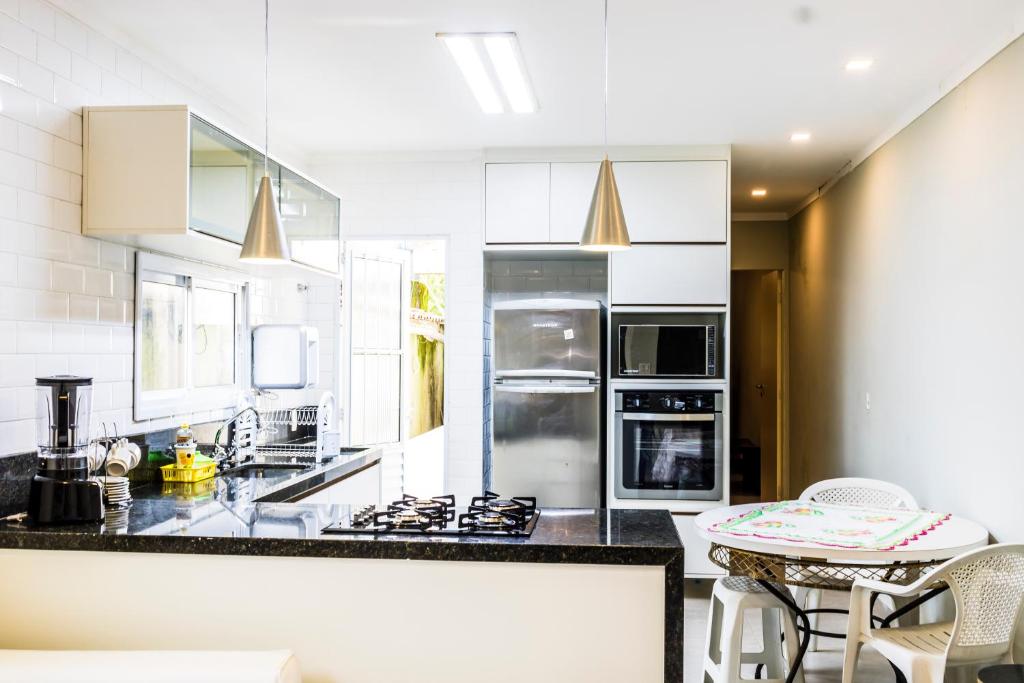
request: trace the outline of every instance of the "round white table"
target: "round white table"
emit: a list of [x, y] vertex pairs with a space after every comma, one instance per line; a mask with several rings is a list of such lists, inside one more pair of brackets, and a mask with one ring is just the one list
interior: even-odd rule
[[[711, 542], [710, 559], [734, 575], [746, 575], [756, 580], [794, 612], [802, 637], [798, 652], [787, 677], [787, 683], [792, 683], [800, 667], [812, 633], [828, 637], [846, 637], [842, 634], [811, 630], [808, 614], [816, 612], [847, 612], [834, 609], [805, 610], [795, 602], [788, 591], [779, 589], [780, 584], [849, 591], [856, 578], [867, 578], [908, 585], [938, 564], [968, 551], [988, 544], [988, 531], [978, 524], [957, 516], [951, 516], [940, 525], [907, 543], [889, 550], [846, 548], [780, 539], [736, 535], [716, 530], [717, 525], [755, 510], [767, 504], [756, 503], [714, 509], [697, 515], [695, 522], [699, 534]], [[884, 627], [947, 588], [937, 587], [878, 622]]]

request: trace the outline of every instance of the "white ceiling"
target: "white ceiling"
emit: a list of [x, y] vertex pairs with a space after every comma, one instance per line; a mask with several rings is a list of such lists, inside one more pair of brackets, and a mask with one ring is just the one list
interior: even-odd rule
[[[1024, 0], [709, 0], [610, 0], [610, 84], [609, 141], [611, 145], [734, 144], [734, 211], [790, 211], [875, 139], [939, 93], [969, 65], [991, 55], [1024, 29]], [[434, 150], [516, 146], [599, 145], [602, 135], [602, 0], [271, 0], [271, 134], [312, 155], [372, 150]], [[262, 113], [262, 1], [250, 0], [57, 0], [57, 4], [112, 37], [125, 39], [176, 74], [198, 81], [230, 111]], [[436, 31], [516, 31], [542, 109], [533, 115], [483, 115], [441, 43], [433, 37]], [[844, 71], [846, 60], [863, 56], [875, 59], [871, 71], [854, 75]], [[812, 131], [813, 141], [800, 147], [789, 143], [789, 133], [798, 129]], [[749, 189], [757, 184], [770, 189], [766, 200], [750, 200]]]

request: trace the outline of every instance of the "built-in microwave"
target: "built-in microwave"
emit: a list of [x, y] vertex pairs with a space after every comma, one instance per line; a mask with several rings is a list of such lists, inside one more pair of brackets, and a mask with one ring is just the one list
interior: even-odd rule
[[722, 361], [724, 313], [613, 313], [611, 317], [612, 329], [612, 377], [622, 379], [717, 379], [723, 377]]

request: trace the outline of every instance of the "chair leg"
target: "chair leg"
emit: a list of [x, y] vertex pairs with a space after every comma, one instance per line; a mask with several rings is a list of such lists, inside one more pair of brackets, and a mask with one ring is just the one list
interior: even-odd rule
[[761, 657], [768, 678], [775, 679], [784, 678], [784, 661], [782, 657], [782, 643], [779, 619], [781, 609], [761, 608], [761, 626], [763, 646]]
[[913, 661], [911, 669], [911, 674], [909, 678], [909, 683], [943, 683], [945, 672], [945, 661], [944, 657], [918, 657]]
[[[721, 672], [721, 617], [725, 608], [716, 596], [712, 595], [710, 602], [704, 654], [704, 668], [705, 680], [709, 677], [717, 680], [714, 670], [709, 669], [709, 665], [715, 665]], [[716, 663], [714, 654], [719, 655]]]
[[742, 656], [743, 609], [731, 609], [723, 605], [720, 642], [721, 660], [718, 666], [722, 681], [729, 681], [738, 680], [741, 668]]
[[[804, 609], [819, 609], [821, 605], [823, 592], [822, 589], [810, 589], [806, 597], [804, 605]], [[808, 652], [815, 652], [819, 651], [819, 636], [811, 634], [809, 642]], [[809, 625], [811, 629], [818, 630], [819, 624], [819, 613], [808, 614]]]
[[[785, 639], [784, 643], [786, 651], [786, 667], [787, 671], [794, 664], [799, 648], [799, 634], [795, 627], [794, 618], [788, 610], [780, 610], [782, 621], [782, 627]], [[803, 669], [802, 665], [795, 679], [795, 683], [804, 683]]]
[[858, 657], [863, 644], [858, 638], [847, 638], [845, 646], [842, 674], [842, 683], [853, 683]]

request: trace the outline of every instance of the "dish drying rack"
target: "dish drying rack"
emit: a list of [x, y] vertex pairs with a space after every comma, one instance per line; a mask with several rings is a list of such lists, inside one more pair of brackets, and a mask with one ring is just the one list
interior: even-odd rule
[[335, 401], [332, 392], [325, 392], [317, 405], [305, 405], [292, 408], [271, 410], [259, 413], [261, 426], [260, 437], [277, 434], [280, 427], [293, 431], [301, 427], [315, 427], [315, 438], [299, 442], [259, 444], [255, 448], [257, 459], [267, 462], [301, 462], [306, 461], [323, 462], [327, 444], [326, 434], [334, 429]]

